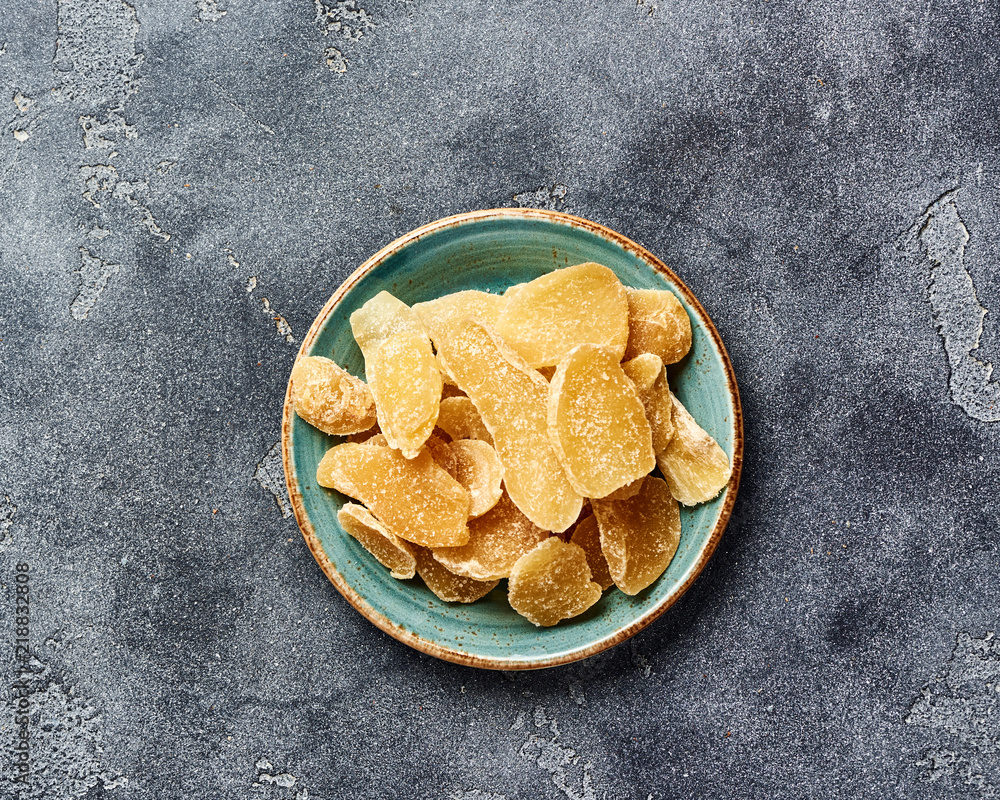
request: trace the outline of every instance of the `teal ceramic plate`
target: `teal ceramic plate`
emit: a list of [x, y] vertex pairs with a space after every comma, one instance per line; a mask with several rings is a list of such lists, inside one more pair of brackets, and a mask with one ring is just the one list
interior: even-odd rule
[[703, 569], [719, 541], [734, 504], [740, 474], [743, 441], [740, 402], [732, 366], [718, 334], [701, 305], [679, 278], [654, 256], [626, 238], [596, 223], [559, 213], [529, 209], [502, 209], [472, 212], [440, 220], [413, 231], [379, 251], [344, 282], [323, 309], [304, 338], [300, 354], [328, 356], [357, 376], [364, 377], [364, 361], [350, 330], [349, 315], [382, 289], [411, 304], [459, 290], [478, 289], [497, 293], [559, 267], [592, 261], [609, 266], [628, 287], [672, 289], [690, 313], [694, 332], [692, 352], [670, 371], [672, 388], [684, 405], [730, 456], [734, 468], [730, 484], [715, 500], [682, 512], [682, 534], [678, 552], [666, 572], [652, 586], [632, 598], [613, 588], [584, 615], [549, 628], [538, 628], [513, 612], [505, 600], [506, 580], [481, 601], [466, 605], [440, 602], [419, 580], [397, 581], [338, 526], [337, 513], [347, 498], [316, 485], [316, 468], [326, 450], [341, 439], [320, 433], [297, 417], [286, 393], [283, 422], [283, 456], [287, 482], [297, 521], [316, 560], [337, 589], [364, 616], [388, 634], [421, 651], [454, 662], [482, 668], [529, 669], [554, 666], [590, 656], [627, 639], [661, 615], [681, 596]]

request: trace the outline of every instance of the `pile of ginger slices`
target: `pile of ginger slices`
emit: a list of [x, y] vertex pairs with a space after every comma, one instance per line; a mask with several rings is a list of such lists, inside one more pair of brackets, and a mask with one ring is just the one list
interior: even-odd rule
[[507, 578], [510, 607], [536, 625], [549, 626], [587, 611], [612, 585], [631, 596], [650, 586], [666, 570], [678, 548], [681, 532], [679, 508], [712, 500], [730, 481], [729, 458], [669, 390], [665, 366], [681, 360], [692, 346], [691, 324], [683, 305], [670, 291], [626, 288], [605, 265], [587, 263], [556, 270], [498, 295], [465, 290], [411, 306], [382, 291], [350, 316], [352, 331], [365, 359], [366, 384], [323, 356], [300, 356], [292, 372], [292, 398], [299, 417], [324, 432], [347, 438], [329, 449], [316, 470], [318, 483], [353, 498], [337, 514], [342, 527], [401, 581], [419, 575], [434, 594], [448, 602], [474, 603]]

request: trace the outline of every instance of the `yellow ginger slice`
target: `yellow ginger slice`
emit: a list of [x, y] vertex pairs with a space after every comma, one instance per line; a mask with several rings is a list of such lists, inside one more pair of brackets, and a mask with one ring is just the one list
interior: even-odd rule
[[451, 336], [459, 322], [469, 317], [475, 318], [494, 326], [505, 303], [504, 296], [473, 290], [457, 292], [442, 296], [430, 301], [414, 304], [412, 310], [427, 329], [436, 348], [440, 350], [440, 341]]
[[435, 548], [433, 552], [435, 558], [452, 572], [463, 576], [485, 581], [508, 577], [516, 561], [538, 544], [548, 538], [550, 534], [534, 525], [511, 501], [504, 493], [499, 501], [484, 516], [469, 521], [470, 539], [466, 545], [449, 548]]
[[422, 547], [415, 547], [415, 552], [417, 572], [429, 589], [440, 599], [446, 602], [470, 603], [480, 599], [496, 587], [499, 581], [481, 581], [457, 575], [451, 572], [434, 558], [430, 550]]
[[293, 401], [296, 413], [305, 421], [326, 433], [336, 435], [346, 435], [358, 433], [373, 427], [376, 420], [374, 400], [367, 385], [341, 368], [332, 360], [317, 356], [303, 356], [296, 361], [291, 376]]
[[582, 505], [582, 497], [573, 490], [548, 438], [547, 403], [549, 384], [504, 343], [489, 327], [474, 319], [467, 319], [458, 325], [455, 333], [442, 347], [458, 384], [473, 402], [492, 437], [504, 471], [504, 483], [511, 500], [533, 522], [541, 528], [557, 532], [565, 530], [576, 520]]
[[643, 353], [651, 353], [660, 357], [664, 364], [676, 363], [688, 353], [692, 343], [692, 329], [690, 319], [682, 304], [674, 294], [665, 290], [640, 290], [629, 287], [627, 292], [629, 315], [629, 328], [628, 345], [623, 358], [628, 360]]
[[678, 503], [663, 480], [650, 476], [643, 481], [641, 491], [631, 499], [620, 501], [595, 500], [592, 505], [600, 532], [601, 548], [614, 583], [626, 594], [634, 595], [651, 585], [666, 569], [675, 555], [680, 541], [681, 527]]
[[483, 422], [476, 407], [467, 396], [459, 396], [445, 398], [441, 400], [437, 426], [447, 433], [453, 440], [468, 439], [481, 440], [493, 445], [493, 439]]
[[671, 394], [674, 434], [665, 448], [657, 456], [657, 463], [667, 482], [674, 497], [683, 505], [692, 506], [714, 498], [728, 484], [732, 471], [728, 456], [710, 435], [702, 429], [676, 397]]
[[628, 303], [625, 289], [611, 270], [597, 263], [585, 263], [548, 273], [526, 284], [507, 296], [507, 301], [496, 323], [496, 330], [507, 344], [535, 368], [556, 365], [565, 354], [576, 345], [590, 343], [606, 347], [619, 362], [626, 349], [629, 334]]
[[603, 498], [605, 500], [626, 500], [631, 498], [638, 494], [641, 489], [645, 475], [621, 487]]
[[401, 539], [429, 547], [454, 546], [465, 544], [469, 536], [467, 526], [469, 493], [436, 462], [425, 447], [414, 459], [406, 459], [398, 450], [373, 444], [344, 443], [327, 450], [317, 469], [317, 482], [322, 486], [334, 489], [363, 503], [381, 522], [386, 529]]
[[588, 515], [574, 527], [570, 542], [579, 546], [583, 549], [591, 572], [591, 580], [600, 585], [602, 591], [606, 590], [615, 583], [611, 577], [608, 565], [602, 551], [598, 524], [594, 515]]
[[367, 362], [380, 344], [394, 334], [406, 332], [425, 337], [429, 346], [430, 341], [426, 328], [410, 307], [386, 291], [381, 291], [350, 315], [350, 323], [354, 337]]
[[634, 382], [651, 428], [654, 452], [658, 454], [663, 452], [674, 435], [673, 410], [673, 398], [668, 385], [667, 375], [662, 361], [659, 356], [647, 353], [638, 356], [622, 364], [624, 372]]
[[600, 498], [651, 472], [656, 464], [650, 427], [635, 387], [611, 352], [595, 344], [577, 345], [561, 360], [551, 382], [548, 400], [548, 421], [549, 437], [574, 490], [585, 497]]
[[457, 440], [446, 445], [450, 450], [453, 467], [449, 472], [469, 492], [471, 501], [469, 511], [469, 519], [479, 517], [495, 506], [502, 494], [503, 468], [495, 449], [488, 443], [476, 440]]
[[403, 580], [413, 578], [415, 574], [416, 561], [412, 545], [390, 533], [365, 507], [348, 502], [338, 511], [338, 520], [345, 531], [355, 539], [384, 566], [390, 570], [392, 577]]
[[437, 422], [442, 386], [442, 381], [435, 357], [425, 336], [411, 331], [402, 331], [387, 338], [376, 347], [371, 357], [366, 359], [366, 371], [375, 401], [379, 426], [392, 447], [401, 450], [407, 458], [415, 457], [433, 430]]
[[537, 626], [550, 626], [583, 613], [600, 599], [602, 592], [600, 585], [590, 580], [590, 571], [585, 552], [578, 545], [564, 542], [556, 536], [547, 539], [519, 558], [512, 568], [508, 584], [508, 600], [513, 609]]

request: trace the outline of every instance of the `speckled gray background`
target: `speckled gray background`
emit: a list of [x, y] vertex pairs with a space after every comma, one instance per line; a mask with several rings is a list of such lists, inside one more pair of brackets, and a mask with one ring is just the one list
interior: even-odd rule
[[[1000, 501], [1000, 387], [988, 364], [999, 362], [1000, 14], [996, 1], [618, 0], [481, 4], [435, 0], [53, 0], [0, 3], [0, 542], [1, 798], [64, 798], [406, 798], [632, 800], [679, 798], [1000, 797]], [[276, 447], [284, 386], [301, 336], [335, 286], [374, 250], [421, 223], [468, 209], [518, 204], [564, 209], [621, 230], [665, 259], [700, 297], [725, 339], [740, 381], [746, 420], [746, 466], [734, 520], [707, 571], [676, 607], [628, 644], [581, 664], [530, 675], [477, 672], [421, 656], [376, 630], [344, 602], [317, 568], [288, 512]], [[30, 787], [14, 782], [14, 564], [30, 563]]]

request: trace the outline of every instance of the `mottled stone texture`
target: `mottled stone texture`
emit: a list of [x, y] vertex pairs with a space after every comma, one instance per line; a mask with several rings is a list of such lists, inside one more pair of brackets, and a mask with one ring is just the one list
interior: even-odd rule
[[[998, 604], [1000, 452], [997, 376], [1000, 299], [1000, 32], [997, 0], [874, 0], [844, 3], [744, 0], [459, 3], [442, 0], [59, 0], [0, 3], [0, 626], [3, 759], [14, 742], [15, 563], [31, 564], [31, 786], [23, 791], [4, 760], [0, 798], [372, 798], [559, 799], [994, 797], [1000, 795]], [[537, 674], [486, 674], [436, 661], [387, 638], [354, 612], [321, 574], [289, 515], [275, 449], [283, 393], [298, 341], [335, 286], [372, 252], [413, 227], [449, 213], [516, 203], [566, 210], [612, 226], [661, 255], [702, 299], [728, 346], [742, 387], [747, 454], [736, 514], [709, 568], [677, 606], [631, 642], [584, 663]]]

